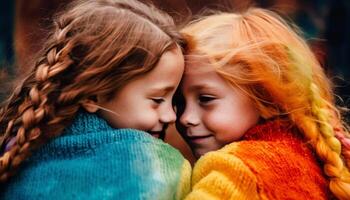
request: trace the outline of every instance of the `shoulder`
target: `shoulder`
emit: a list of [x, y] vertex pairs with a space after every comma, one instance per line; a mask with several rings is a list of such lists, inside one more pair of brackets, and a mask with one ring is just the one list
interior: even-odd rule
[[[220, 150], [223, 153], [232, 155], [240, 159], [253, 173], [257, 179], [260, 191], [270, 198], [275, 197], [282, 198], [300, 199], [301, 196], [304, 199], [326, 199], [328, 191], [327, 188], [327, 181], [323, 174], [321, 167], [310, 148], [301, 140], [276, 140], [270, 141], [251, 140], [233, 143]], [[292, 188], [290, 183], [294, 183]]]
[[113, 156], [123, 156], [131, 153], [136, 153], [139, 155], [156, 153], [157, 152], [165, 152], [171, 155], [182, 155], [179, 151], [163, 141], [153, 137], [149, 134], [145, 132], [134, 129], [115, 129], [109, 128], [107, 129], [88, 131], [71, 134], [66, 134], [59, 137], [50, 142], [37, 151], [33, 157], [35, 159], [63, 157], [73, 157], [77, 158], [81, 156], [97, 156], [99, 153], [104, 154], [107, 152], [119, 152]]
[[111, 198], [137, 199], [142, 198], [151, 199], [155, 196], [165, 197], [163, 199], [171, 199], [177, 195], [181, 195], [187, 190], [180, 187], [180, 181], [188, 176], [183, 175], [189, 173], [188, 163], [177, 150], [160, 140], [156, 139], [144, 132], [131, 129], [119, 129], [115, 130], [102, 130], [86, 134], [79, 134], [63, 136], [45, 146], [26, 162], [22, 169], [6, 187], [5, 197], [16, 197], [20, 198], [31, 197], [34, 199], [41, 197], [51, 197], [53, 193], [59, 199], [70, 199], [77, 197], [92, 199]]
[[211, 199], [208, 197], [215, 197], [218, 199], [257, 199], [259, 198], [257, 186], [257, 179], [255, 175], [247, 165], [238, 157], [226, 151], [218, 151], [210, 152], [200, 158], [194, 167], [192, 177], [192, 185], [193, 187], [191, 193], [187, 196], [186, 200], [199, 199]]
[[234, 172], [241, 174], [242, 173], [246, 174], [251, 177], [252, 180], [256, 180], [254, 175], [246, 164], [240, 158], [235, 155], [231, 153], [236, 148], [236, 144], [233, 144], [228, 147], [230, 148], [223, 149], [216, 151], [210, 152], [201, 157], [197, 162], [194, 167], [193, 181], [196, 182], [204, 176], [209, 175], [207, 174], [214, 170], [219, 171], [224, 174], [229, 174], [227, 175], [232, 176], [232, 171], [230, 170], [234, 169]]
[[176, 149], [170, 145], [159, 139], [155, 138], [146, 132], [133, 129], [119, 129], [115, 130], [109, 131], [101, 134], [106, 134], [106, 136], [111, 138], [104, 144], [100, 146], [101, 150], [110, 149], [111, 151], [116, 150], [123, 150], [124, 154], [132, 153], [131, 154], [137, 153], [139, 155], [152, 155], [160, 158], [169, 159], [183, 159], [182, 154]]

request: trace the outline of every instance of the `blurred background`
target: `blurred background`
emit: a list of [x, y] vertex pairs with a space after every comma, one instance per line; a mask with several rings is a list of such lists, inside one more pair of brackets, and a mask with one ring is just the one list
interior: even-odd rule
[[[176, 23], [180, 25], [186, 22], [192, 17], [201, 13], [206, 9], [212, 9], [228, 11], [238, 11], [246, 8], [252, 5], [265, 8], [273, 9], [291, 20], [300, 27], [303, 32], [305, 37], [315, 53], [328, 75], [334, 82], [338, 105], [350, 107], [350, 0], [303, 0], [140, 0], [146, 2], [151, 2], [174, 17]], [[52, 15], [64, 8], [66, 4], [74, 0], [2, 0], [0, 3], [0, 27], [0, 65], [2, 69], [0, 75], [0, 83], [3, 82], [8, 75], [21, 74], [26, 73], [33, 62], [33, 58], [45, 39], [52, 21]], [[171, 127], [166, 137], [166, 141], [177, 148], [192, 162], [194, 161], [193, 157], [188, 148], [176, 131], [174, 127]], [[6, 89], [4, 85], [0, 90], [0, 99], [4, 98]], [[345, 118], [349, 123], [350, 113], [346, 111]]]

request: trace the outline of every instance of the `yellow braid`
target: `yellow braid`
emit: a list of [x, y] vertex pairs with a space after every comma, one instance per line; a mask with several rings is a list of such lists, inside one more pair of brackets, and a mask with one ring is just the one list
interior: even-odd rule
[[[315, 117], [318, 128], [318, 137], [315, 146], [316, 151], [319, 156], [324, 163], [324, 171], [327, 176], [330, 177], [330, 188], [333, 193], [337, 198], [342, 199], [350, 199], [350, 174], [348, 169], [344, 163], [341, 157], [341, 145], [340, 141], [336, 138], [334, 132], [333, 127], [330, 123], [330, 111], [327, 106], [328, 105], [327, 101], [322, 98], [318, 87], [313, 81], [310, 85], [311, 96], [311, 114]], [[307, 130], [303, 132], [308, 132]]]

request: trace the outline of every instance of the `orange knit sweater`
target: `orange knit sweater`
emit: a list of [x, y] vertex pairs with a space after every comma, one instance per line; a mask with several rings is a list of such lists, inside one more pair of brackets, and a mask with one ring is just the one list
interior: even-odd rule
[[255, 127], [249, 130], [245, 135], [242, 141], [232, 143], [217, 151], [211, 152], [200, 158], [194, 167], [192, 179], [192, 192], [188, 195], [186, 199], [262, 199], [293, 199], [297, 200], [308, 199], [313, 199], [318, 200], [331, 198], [328, 188], [328, 183], [315, 156], [301, 136], [294, 128], [289, 127], [287, 123], [276, 120]]

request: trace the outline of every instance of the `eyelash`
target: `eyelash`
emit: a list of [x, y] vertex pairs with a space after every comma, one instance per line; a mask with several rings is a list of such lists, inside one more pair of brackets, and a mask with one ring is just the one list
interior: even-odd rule
[[164, 102], [165, 100], [162, 98], [152, 98], [152, 101], [157, 104], [160, 104]]
[[199, 103], [202, 104], [207, 104], [216, 99], [215, 97], [207, 95], [200, 95], [198, 98]]

